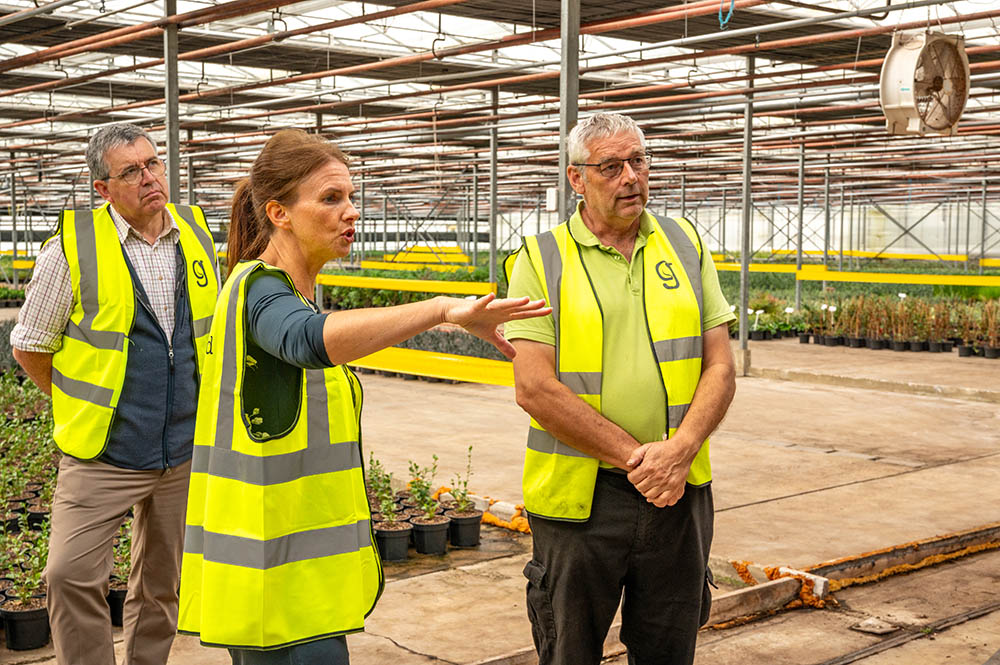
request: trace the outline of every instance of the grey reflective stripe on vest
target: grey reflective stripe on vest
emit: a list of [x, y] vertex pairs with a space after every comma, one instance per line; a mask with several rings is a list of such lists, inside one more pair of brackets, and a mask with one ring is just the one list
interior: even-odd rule
[[102, 407], [110, 408], [115, 391], [94, 384], [65, 376], [53, 366], [51, 373], [51, 383], [68, 396]]
[[[210, 260], [214, 272], [217, 261], [215, 259], [216, 256], [214, 244], [212, 237], [197, 223], [194, 212], [190, 206], [175, 204], [174, 208], [180, 217], [187, 222], [202, 246]], [[216, 271], [216, 279], [218, 275]]]
[[602, 382], [602, 372], [559, 372], [559, 381], [572, 390], [575, 394], [600, 395]]
[[670, 339], [658, 341], [654, 343], [654, 351], [658, 362], [665, 362], [701, 358], [703, 354], [703, 340], [701, 336]]
[[304, 477], [358, 468], [361, 464], [359, 448], [355, 440], [332, 444], [323, 444], [283, 454], [264, 457], [240, 452], [227, 448], [216, 447], [209, 452], [193, 456], [192, 473], [206, 473], [212, 476], [239, 481], [258, 486], [274, 485], [290, 482]]
[[201, 337], [210, 333], [213, 317], [210, 316], [199, 319], [193, 321], [192, 328], [194, 337], [197, 338]]
[[194, 554], [202, 554], [205, 561], [244, 567], [259, 570], [271, 569], [289, 563], [354, 552], [371, 545], [370, 522], [366, 519], [354, 523], [299, 532], [262, 541], [245, 537], [207, 532], [202, 527], [191, 525], [186, 526], [184, 552]]
[[675, 428], [679, 426], [689, 408], [689, 404], [676, 404], [674, 405], [668, 405], [668, 427]]
[[98, 272], [99, 268], [96, 244], [96, 234], [94, 226], [94, 216], [92, 210], [74, 211], [74, 223], [76, 242], [76, 250], [80, 275], [80, 303], [84, 313], [79, 327], [85, 330], [91, 330], [93, 322], [99, 310], [98, 289]]
[[591, 456], [568, 445], [558, 440], [546, 431], [538, 429], [534, 427], [529, 427], [529, 431], [527, 439], [527, 448], [541, 453], [562, 455], [566, 456], [590, 458]]
[[[124, 348], [125, 334], [120, 332], [95, 330], [91, 328], [82, 328], [71, 320], [67, 324], [64, 335], [72, 339], [83, 342], [97, 349], [108, 350], [116, 350], [120, 351]], [[83, 280], [81, 280], [81, 292], [82, 290], [82, 284]]]
[[680, 225], [682, 223], [670, 218], [669, 222], [656, 220], [680, 259], [682, 266], [687, 274], [689, 282], [696, 296], [699, 312], [703, 314], [703, 288], [701, 278], [701, 258], [698, 253], [698, 249], [692, 242], [690, 238]]
[[[218, 449], [231, 449], [234, 429], [233, 415], [235, 395], [234, 395], [239, 358], [236, 348], [236, 322], [238, 311], [238, 302], [243, 283], [254, 270], [246, 270], [235, 282], [229, 292], [229, 300], [226, 315], [226, 325], [223, 357], [215, 441], [214, 447]], [[195, 446], [195, 458], [203, 447]], [[204, 453], [209, 455], [209, 449], [205, 448]]]
[[557, 242], [552, 230], [537, 236], [537, 240], [548, 292], [548, 304], [552, 309], [552, 314], [554, 325], [556, 342], [555, 346], [558, 350], [560, 343], [560, 305], [560, 287], [563, 265]]

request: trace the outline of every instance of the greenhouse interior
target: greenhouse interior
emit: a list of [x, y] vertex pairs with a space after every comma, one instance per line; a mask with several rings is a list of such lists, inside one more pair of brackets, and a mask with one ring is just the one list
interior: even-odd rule
[[[15, 497], [37, 480], [42, 504], [52, 504], [58, 461], [49, 402], [25, 376], [9, 340], [44, 243], [59, 233], [63, 211], [96, 209], [104, 203], [84, 153], [96, 131], [122, 122], [139, 126], [156, 141], [172, 203], [202, 210], [224, 281], [233, 196], [271, 136], [288, 127], [320, 136], [346, 152], [358, 216], [349, 250], [323, 266], [310, 297], [325, 312], [416, 303], [441, 294], [462, 298], [508, 295], [504, 259], [571, 217], [581, 199], [570, 184], [567, 137], [577, 123], [598, 113], [625, 114], [642, 130], [648, 161], [648, 213], [690, 221], [733, 315], [727, 323], [738, 389], [728, 416], [713, 436], [715, 531], [710, 566], [719, 585], [692, 661], [701, 664], [967, 663], [1000, 665], [1000, 515], [1000, 161], [1000, 4], [995, 0], [620, 0], [517, 0], [511, 4], [479, 0], [0, 0], [0, 371], [0, 488]], [[517, 369], [496, 346], [445, 323], [348, 365], [364, 376], [367, 483], [402, 489], [414, 456], [442, 467], [432, 491], [454, 492], [464, 478], [483, 514], [483, 545], [454, 548], [435, 558], [419, 553], [385, 567], [385, 594], [362, 632], [348, 638], [353, 663], [538, 664], [520, 571], [533, 550], [520, 475], [528, 420], [514, 392]], [[5, 529], [0, 572], [43, 542], [14, 516]], [[229, 663], [228, 653], [179, 635], [169, 663]], [[622, 607], [604, 644], [603, 664], [634, 663]], [[58, 662], [52, 643], [16, 651], [8, 626], [0, 663]], [[497, 634], [471, 640], [455, 628], [495, 621]], [[44, 557], [35, 556], [34, 579], [43, 580]], [[115, 627], [118, 658], [129, 642]], [[44, 440], [34, 461], [33, 435]]]

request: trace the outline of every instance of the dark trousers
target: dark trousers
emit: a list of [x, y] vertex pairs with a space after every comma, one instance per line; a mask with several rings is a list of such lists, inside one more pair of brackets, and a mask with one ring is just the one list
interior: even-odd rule
[[279, 649], [265, 651], [242, 649], [229, 649], [233, 665], [349, 665], [349, 658], [346, 637], [339, 636], [314, 641]]
[[624, 475], [601, 470], [598, 474], [591, 517], [587, 522], [568, 522], [529, 517], [533, 540], [533, 558], [526, 566], [528, 612], [540, 665], [597, 665], [602, 657], [604, 641], [624, 592], [620, 638], [627, 648], [631, 665], [687, 665], [693, 662], [698, 629], [707, 621], [711, 603], [707, 565], [713, 530], [713, 500], [710, 486], [696, 487], [688, 485], [681, 500], [674, 507], [658, 508], [645, 500]]

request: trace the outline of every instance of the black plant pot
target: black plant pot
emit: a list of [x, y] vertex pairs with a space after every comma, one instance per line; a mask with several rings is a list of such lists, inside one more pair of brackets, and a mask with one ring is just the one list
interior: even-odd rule
[[885, 344], [884, 340], [875, 338], [868, 338], [866, 341], [868, 348], [874, 350], [881, 350], [885, 348]]
[[860, 337], [848, 337], [849, 348], [863, 348], [865, 345], [865, 339]]
[[953, 349], [953, 341], [943, 341], [941, 343], [942, 349], [941, 347], [942, 352], [946, 353], [950, 353]]
[[984, 347], [984, 357], [990, 359], [996, 359], [1000, 358], [1000, 347]]
[[969, 345], [958, 345], [958, 357], [970, 357], [974, 355], [973, 347]]
[[841, 341], [839, 336], [826, 336], [824, 339], [824, 344], [827, 346], [836, 346], [840, 345]]
[[765, 339], [765, 331], [761, 330], [751, 330], [750, 333], [750, 339], [756, 341], [761, 341]]
[[111, 588], [106, 597], [106, 602], [108, 603], [111, 622], [113, 626], [121, 627], [123, 624], [123, 608], [127, 593], [127, 589], [119, 589]]
[[450, 518], [449, 529], [449, 541], [452, 546], [459, 547], [474, 547], [479, 546], [482, 520], [482, 511], [475, 510], [471, 515], [464, 515], [455, 511], [449, 511], [445, 514]]
[[909, 343], [909, 347], [910, 351], [918, 352], [924, 350], [923, 342], [921, 341], [911, 340]]
[[409, 523], [404, 522], [400, 522], [401, 525], [407, 525], [403, 528], [395, 530], [391, 530], [380, 528], [375, 528], [376, 544], [382, 561], [404, 561], [407, 559], [408, 549], [412, 527]]
[[898, 352], [907, 351], [909, 348], [909, 344], [904, 341], [892, 341], [891, 346], [892, 350]]
[[810, 340], [810, 334], [808, 333], [799, 333], [798, 336], [799, 342], [802, 344], [808, 344]]
[[7, 648], [11, 650], [28, 650], [37, 649], [47, 644], [49, 640], [49, 623], [47, 610], [44, 606], [38, 609], [22, 610], [0, 609], [0, 614], [3, 618]]
[[429, 524], [421, 523], [424, 518], [414, 518], [411, 522], [413, 529], [414, 545], [417, 552], [423, 554], [441, 555], [446, 553], [450, 520], [446, 517], [439, 521], [442, 516], [432, 518], [436, 521]]
[[942, 350], [942, 342], [932, 341], [928, 343], [928, 351], [934, 353], [940, 353]]

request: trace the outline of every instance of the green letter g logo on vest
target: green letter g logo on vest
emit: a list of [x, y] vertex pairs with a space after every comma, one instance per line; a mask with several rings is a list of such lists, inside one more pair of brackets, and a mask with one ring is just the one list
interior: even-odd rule
[[663, 282], [663, 287], [667, 289], [676, 289], [680, 286], [679, 281], [670, 263], [666, 261], [661, 261], [656, 264], [655, 269], [658, 276]]
[[200, 287], [204, 287], [208, 285], [208, 279], [203, 262], [200, 260], [194, 260], [192, 263], [192, 271], [196, 279], [196, 284]]

